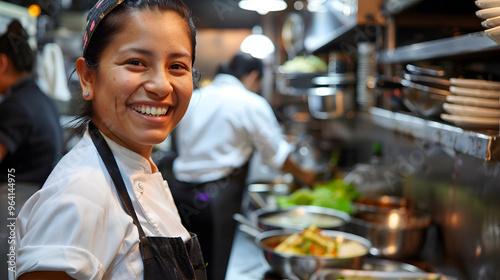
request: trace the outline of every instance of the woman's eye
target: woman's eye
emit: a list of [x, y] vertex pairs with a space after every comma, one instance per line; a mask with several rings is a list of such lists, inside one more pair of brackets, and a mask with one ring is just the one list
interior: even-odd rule
[[175, 64], [173, 65], [169, 68], [176, 70], [184, 69], [185, 67], [182, 65], [179, 64]]
[[140, 66], [144, 66], [144, 63], [141, 62], [136, 60], [131, 61], [127, 62], [127, 64], [131, 65]]

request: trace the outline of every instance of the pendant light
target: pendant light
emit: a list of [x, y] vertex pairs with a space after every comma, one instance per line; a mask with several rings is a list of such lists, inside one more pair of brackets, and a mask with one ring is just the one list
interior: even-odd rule
[[263, 59], [274, 52], [275, 48], [273, 42], [266, 36], [262, 34], [262, 28], [259, 26], [255, 26], [252, 30], [252, 34], [245, 38], [240, 46], [240, 50], [243, 52], [249, 53], [256, 58]]
[[256, 11], [260, 14], [263, 15], [269, 13], [267, 12], [275, 11], [279, 11], [283, 10], [287, 8], [287, 3], [283, 0], [240, 0], [239, 4], [238, 4], [241, 9]]

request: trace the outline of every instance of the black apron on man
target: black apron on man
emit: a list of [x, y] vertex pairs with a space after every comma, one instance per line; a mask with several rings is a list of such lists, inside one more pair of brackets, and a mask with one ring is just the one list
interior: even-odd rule
[[94, 124], [90, 121], [89, 126], [89, 132], [93, 142], [97, 149], [114, 183], [120, 198], [125, 208], [124, 210], [133, 218], [134, 222], [138, 229], [140, 241], [139, 245], [144, 268], [144, 280], [206, 280], [205, 264], [202, 255], [200, 246], [196, 235], [191, 232], [191, 239], [185, 244], [181, 237], [164, 237], [146, 236], [136, 214], [122, 178], [115, 159], [110, 148]]

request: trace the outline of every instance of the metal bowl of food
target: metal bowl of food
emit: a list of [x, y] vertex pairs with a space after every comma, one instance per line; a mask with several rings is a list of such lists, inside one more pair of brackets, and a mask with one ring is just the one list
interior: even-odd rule
[[297, 241], [296, 236], [306, 231], [300, 231], [288, 229], [266, 231], [256, 236], [255, 242], [262, 250], [262, 255], [265, 261], [271, 268], [275, 272], [290, 279], [308, 280], [316, 270], [327, 268], [336, 268], [361, 269], [365, 257], [367, 256], [372, 245], [367, 239], [356, 235], [340, 231], [322, 230], [320, 232], [323, 237], [336, 244], [336, 255], [326, 254], [321, 254], [313, 255], [295, 252], [295, 248], [308, 250], [311, 245], [302, 239]]
[[336, 230], [343, 229], [350, 220], [350, 215], [345, 212], [330, 208], [315, 206], [297, 206], [288, 209], [266, 210], [260, 209], [253, 212], [253, 220], [255, 220], [258, 228], [265, 231], [275, 229], [305, 229], [312, 225], [322, 229]]
[[408, 209], [394, 209], [389, 211], [380, 211], [376, 212], [370, 211], [358, 211], [351, 215], [351, 220], [347, 227], [347, 231], [367, 238], [372, 243], [373, 247], [370, 252], [372, 255], [379, 256], [390, 259], [402, 259], [414, 257], [420, 253], [425, 241], [427, 231], [431, 224], [431, 217], [420, 211]]

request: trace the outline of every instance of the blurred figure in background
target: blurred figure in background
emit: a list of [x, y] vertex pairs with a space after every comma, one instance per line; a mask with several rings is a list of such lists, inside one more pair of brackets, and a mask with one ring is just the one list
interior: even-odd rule
[[[0, 106], [0, 217], [4, 222], [9, 218], [14, 218], [26, 200], [42, 186], [58, 160], [62, 156], [63, 146], [63, 134], [59, 119], [59, 114], [55, 105], [49, 97], [39, 89], [32, 74], [35, 61], [35, 55], [28, 43], [28, 36], [21, 24], [17, 21], [13, 21], [9, 25], [6, 33], [0, 36], [0, 93], [3, 97]], [[7, 252], [9, 245], [7, 240], [9, 228], [3, 226], [0, 231], [1, 272], [0, 279], [7, 279]], [[15, 211], [8, 211], [8, 206], [14, 206]]]
[[178, 156], [173, 163], [173, 172], [177, 182], [171, 182], [171, 190], [183, 222], [188, 229], [198, 233], [206, 262], [209, 280], [224, 280], [236, 224], [232, 217], [234, 213], [240, 212], [250, 158], [255, 151], [259, 152], [265, 164], [272, 168], [293, 174], [299, 181], [311, 186], [316, 176], [315, 172], [303, 169], [291, 160], [289, 156], [294, 148], [283, 139], [281, 129], [272, 109], [268, 102], [256, 93], [260, 90], [263, 71], [263, 61], [248, 54], [238, 53], [229, 64], [221, 66], [211, 85], [194, 91], [187, 113], [174, 132]]
[[16, 182], [32, 183], [41, 186], [45, 181], [55, 164], [62, 155], [63, 143], [62, 129], [59, 120], [59, 113], [53, 102], [46, 94], [41, 91], [35, 82], [32, 71], [36, 57], [28, 43], [28, 36], [26, 32], [18, 21], [13, 21], [9, 26], [7, 32], [0, 37], [0, 93], [5, 94], [5, 98], [0, 105], [0, 183], [8, 182], [8, 170], [13, 170]]

